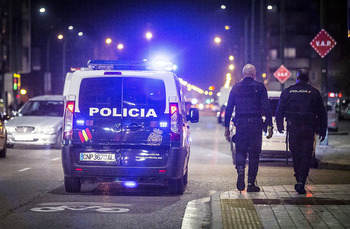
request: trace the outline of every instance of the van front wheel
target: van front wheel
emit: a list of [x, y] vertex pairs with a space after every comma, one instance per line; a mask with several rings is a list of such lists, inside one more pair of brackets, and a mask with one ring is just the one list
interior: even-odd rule
[[73, 177], [65, 177], [64, 180], [65, 188], [66, 192], [80, 192], [81, 188], [81, 183], [79, 178]]

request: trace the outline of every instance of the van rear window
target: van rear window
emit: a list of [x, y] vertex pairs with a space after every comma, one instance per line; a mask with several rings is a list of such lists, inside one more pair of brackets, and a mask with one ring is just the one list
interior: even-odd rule
[[135, 107], [144, 107], [155, 108], [160, 111], [164, 112], [166, 105], [166, 98], [165, 85], [162, 80], [136, 77], [105, 77], [103, 78], [87, 78], [82, 80], [79, 95], [79, 107], [82, 113], [88, 112], [90, 107], [103, 108]]

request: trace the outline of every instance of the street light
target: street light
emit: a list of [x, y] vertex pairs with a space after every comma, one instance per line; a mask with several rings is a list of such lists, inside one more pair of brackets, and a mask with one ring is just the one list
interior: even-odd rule
[[45, 13], [46, 11], [46, 9], [42, 7], [42, 8], [39, 9], [40, 14], [41, 13]]
[[73, 26], [69, 26], [68, 28], [69, 30], [73, 30], [75, 28]]
[[215, 37], [214, 42], [218, 44], [221, 42], [221, 38], [219, 37]]
[[56, 37], [60, 40], [61, 40], [65, 37], [61, 34], [60, 34]]
[[150, 40], [153, 36], [154, 35], [150, 32], [147, 32], [146, 35], [145, 35], [147, 40]]
[[112, 39], [110, 38], [108, 38], [105, 40], [106, 44], [111, 44], [112, 43]]
[[230, 55], [229, 58], [229, 60], [233, 61], [234, 60], [234, 56]]
[[124, 48], [124, 45], [120, 43], [117, 45], [117, 47], [120, 51], [121, 50]]

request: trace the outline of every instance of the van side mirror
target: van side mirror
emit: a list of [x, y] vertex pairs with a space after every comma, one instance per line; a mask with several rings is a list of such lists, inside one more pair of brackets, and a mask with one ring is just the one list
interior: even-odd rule
[[187, 120], [192, 121], [190, 122], [195, 123], [199, 122], [199, 112], [197, 108], [190, 108], [189, 113], [187, 116]]

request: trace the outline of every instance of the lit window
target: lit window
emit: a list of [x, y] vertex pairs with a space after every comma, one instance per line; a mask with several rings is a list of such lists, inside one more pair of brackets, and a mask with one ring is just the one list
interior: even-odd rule
[[284, 54], [285, 58], [296, 58], [296, 48], [285, 48], [284, 50]]
[[277, 58], [277, 49], [271, 49], [270, 52], [270, 56], [272, 60], [276, 60]]

